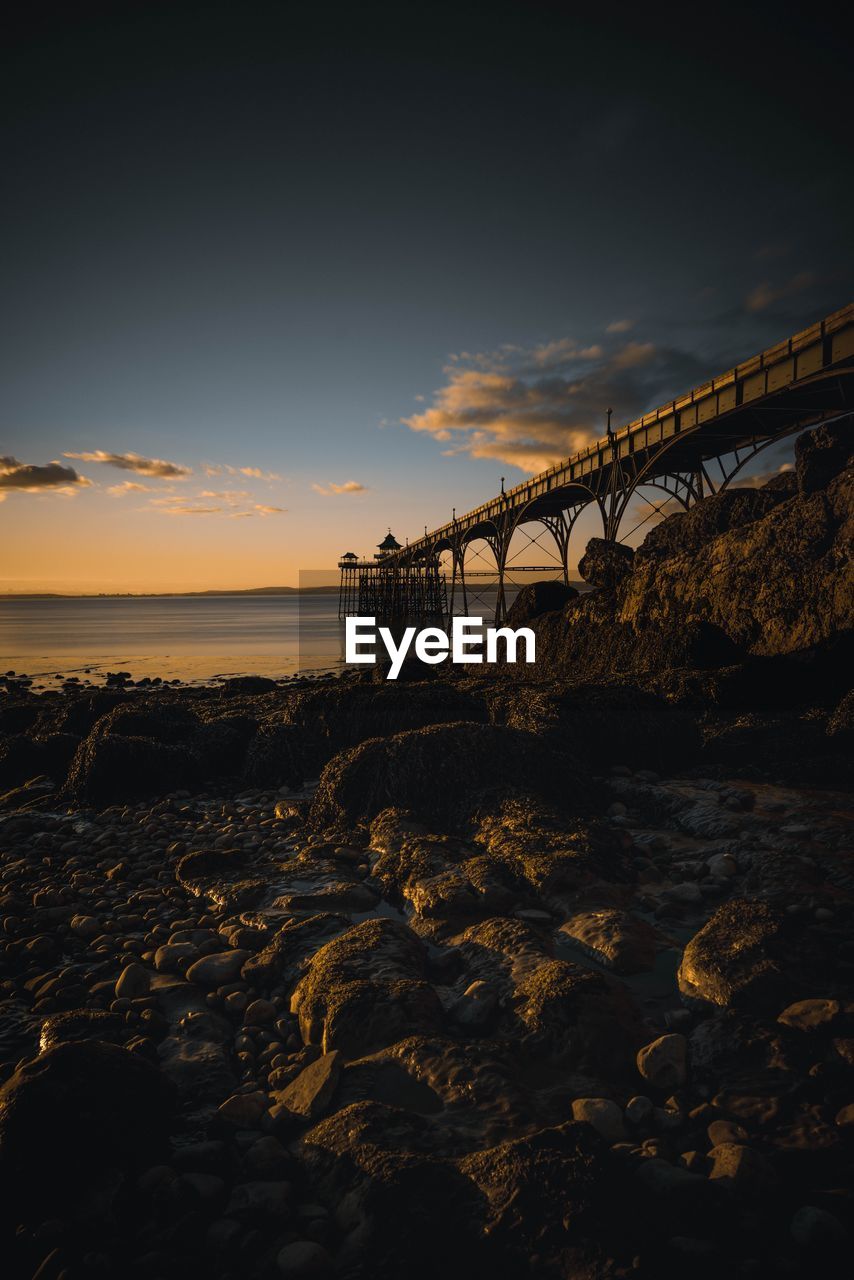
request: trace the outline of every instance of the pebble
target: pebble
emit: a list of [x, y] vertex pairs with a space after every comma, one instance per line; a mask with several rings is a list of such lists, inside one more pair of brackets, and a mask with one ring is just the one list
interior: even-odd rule
[[627, 1137], [623, 1121], [623, 1112], [617, 1103], [607, 1099], [597, 1098], [578, 1098], [572, 1102], [572, 1114], [574, 1120], [588, 1123], [609, 1143], [621, 1142]]
[[685, 1083], [687, 1076], [687, 1039], [679, 1033], [672, 1033], [660, 1037], [641, 1048], [637, 1055], [637, 1067], [640, 1075], [656, 1088], [669, 1090], [679, 1088]]

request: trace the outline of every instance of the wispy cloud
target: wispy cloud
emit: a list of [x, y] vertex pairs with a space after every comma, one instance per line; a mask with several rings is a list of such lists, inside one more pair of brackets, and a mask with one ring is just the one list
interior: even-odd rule
[[115, 497], [120, 497], [131, 493], [140, 492], [150, 492], [151, 486], [132, 481], [127, 481], [107, 488], [107, 493]]
[[154, 458], [148, 458], [132, 452], [121, 454], [100, 450], [79, 452], [65, 452], [65, 457], [88, 462], [96, 462], [151, 477], [175, 479], [184, 479], [192, 474], [191, 468], [166, 460]]
[[606, 333], [612, 335], [625, 333], [631, 330], [634, 326], [634, 322], [629, 319], [619, 319], [610, 323], [606, 328]]
[[262, 516], [271, 516], [286, 513], [286, 509], [276, 506], [271, 506], [259, 504], [255, 504], [255, 510]]
[[603, 434], [606, 408], [613, 408], [615, 426], [627, 421], [705, 377], [708, 369], [695, 355], [679, 349], [638, 341], [603, 345], [564, 339], [531, 347], [505, 346], [493, 352], [453, 356], [445, 370], [447, 382], [433, 394], [432, 405], [400, 421], [414, 431], [425, 433], [448, 447], [443, 451], [450, 456], [462, 454], [504, 462], [527, 472], [537, 471], [582, 448]]
[[249, 478], [263, 480], [269, 482], [278, 482], [283, 478], [277, 473], [252, 466], [245, 466], [239, 467], [229, 464], [203, 464], [202, 470], [207, 477], [227, 476], [243, 476]]
[[91, 481], [79, 474], [73, 467], [67, 466], [56, 460], [43, 465], [22, 463], [12, 456], [2, 456], [0, 460], [0, 501], [4, 500], [9, 492], [19, 492], [34, 493], [49, 491], [67, 496], [76, 492], [79, 488], [91, 486]]
[[745, 307], [747, 311], [754, 314], [763, 311], [778, 302], [784, 300], [808, 289], [815, 281], [815, 277], [812, 272], [804, 271], [793, 276], [787, 281], [775, 287], [767, 281], [761, 283], [755, 287], [745, 299]]
[[184, 503], [184, 504], [171, 506], [162, 508], [163, 512], [171, 516], [204, 516], [213, 515], [221, 513], [222, 508], [218, 507], [192, 505]]
[[354, 480], [349, 480], [340, 484], [329, 482], [324, 486], [316, 483], [312, 485], [314, 491], [323, 496], [335, 496], [356, 494], [366, 492], [368, 487], [361, 483]]

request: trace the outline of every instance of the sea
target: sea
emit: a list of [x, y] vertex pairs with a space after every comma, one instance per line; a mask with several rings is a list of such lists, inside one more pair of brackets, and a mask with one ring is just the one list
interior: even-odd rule
[[0, 599], [0, 675], [10, 672], [33, 679], [35, 689], [55, 687], [71, 677], [98, 686], [110, 672], [126, 672], [134, 679], [155, 678], [201, 684], [236, 675], [255, 674], [277, 677], [339, 671], [344, 665], [344, 630], [338, 616], [338, 597], [336, 593], [280, 596], [170, 596]]
[[98, 685], [109, 672], [128, 672], [135, 680], [146, 677], [200, 684], [235, 675], [258, 674], [275, 678], [303, 672], [335, 671], [344, 664], [344, 642], [337, 593], [282, 596], [175, 596], [0, 599], [0, 675], [12, 671], [48, 688], [72, 676]]

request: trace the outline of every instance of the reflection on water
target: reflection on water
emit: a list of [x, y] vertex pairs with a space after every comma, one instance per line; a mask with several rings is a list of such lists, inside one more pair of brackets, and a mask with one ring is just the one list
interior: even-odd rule
[[[344, 628], [338, 617], [338, 591], [329, 594], [281, 596], [160, 597], [0, 600], [0, 673], [11, 670], [48, 683], [58, 675], [94, 678], [112, 671], [128, 671], [135, 679], [145, 677], [202, 682], [221, 676], [250, 673], [274, 676], [339, 668], [344, 663]], [[481, 610], [489, 616], [494, 605], [488, 603]]]
[[0, 669], [49, 678], [59, 673], [84, 677], [87, 668], [92, 676], [122, 669], [135, 675], [201, 681], [220, 675], [252, 673], [276, 676], [339, 666], [343, 660], [343, 630], [337, 617], [338, 601], [336, 595], [256, 597], [250, 596], [0, 600]]

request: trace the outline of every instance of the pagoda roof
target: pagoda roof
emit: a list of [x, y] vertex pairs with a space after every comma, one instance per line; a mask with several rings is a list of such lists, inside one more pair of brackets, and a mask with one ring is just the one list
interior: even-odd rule
[[390, 530], [389, 532], [382, 542], [378, 546], [378, 550], [394, 550], [401, 549], [401, 544], [399, 544], [391, 532]]

